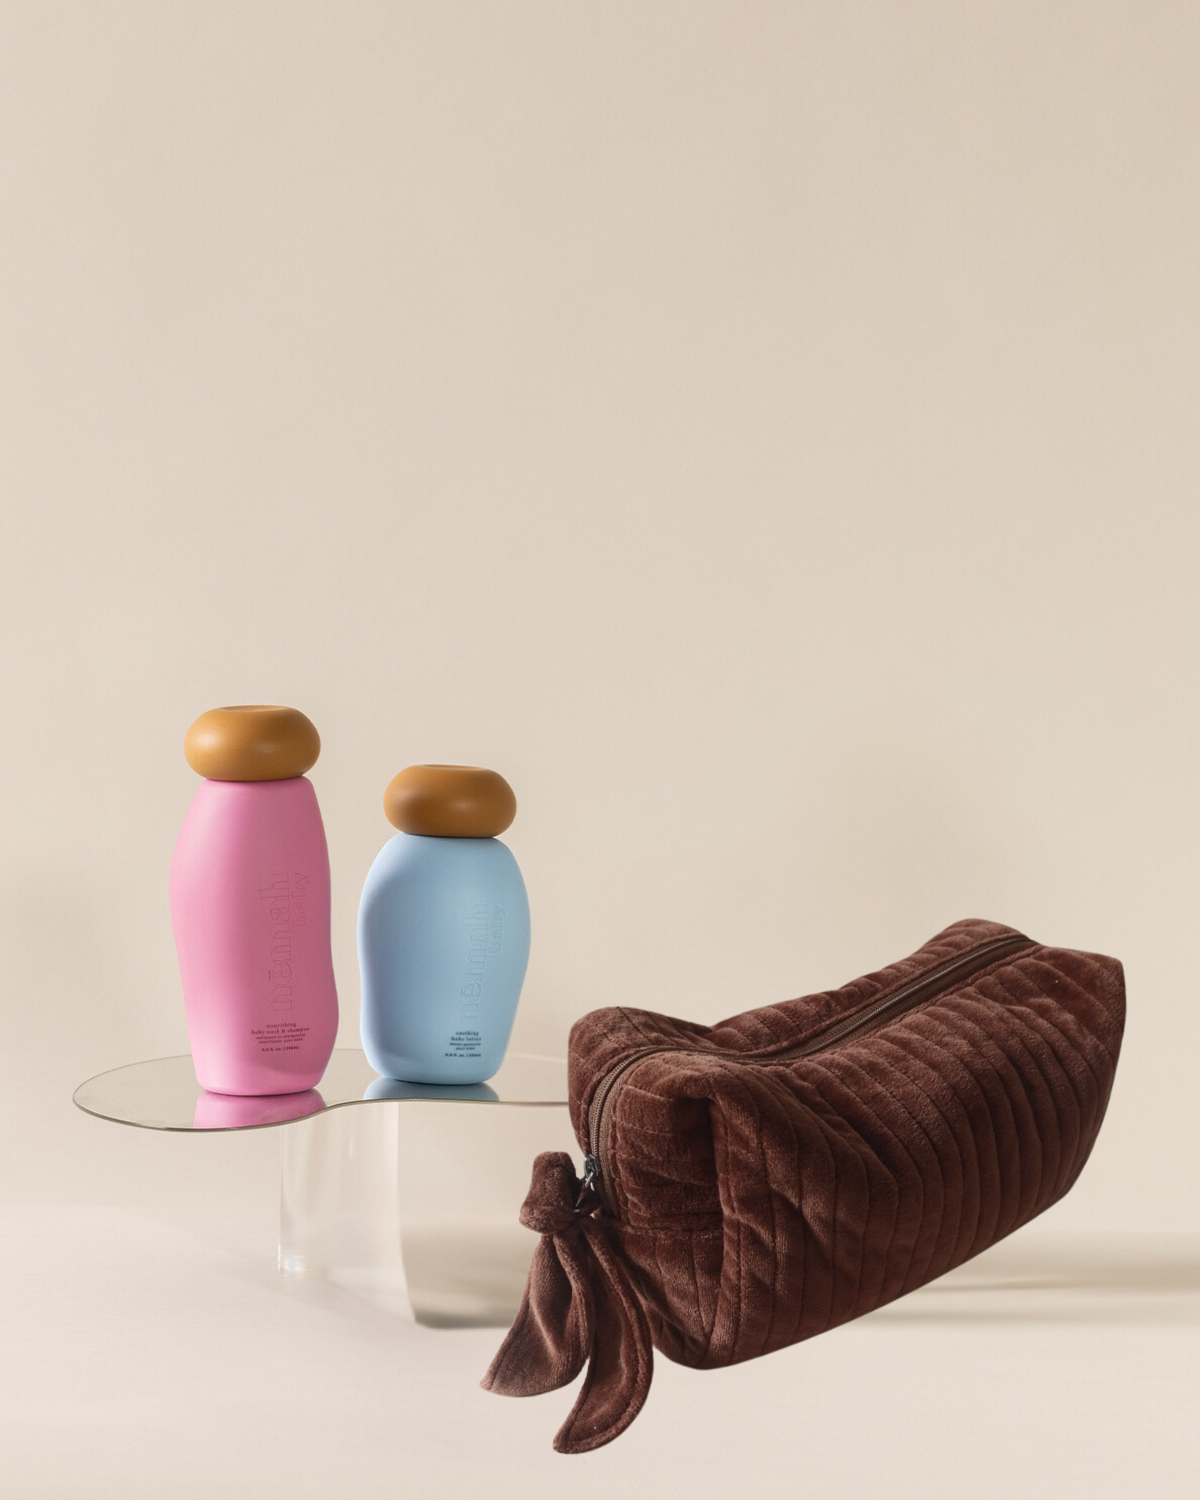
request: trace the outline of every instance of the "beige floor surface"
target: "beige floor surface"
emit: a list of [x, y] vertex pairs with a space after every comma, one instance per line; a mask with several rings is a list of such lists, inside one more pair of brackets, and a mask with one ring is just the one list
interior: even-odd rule
[[1200, 1493], [1200, 1242], [1180, 1238], [1057, 1236], [1034, 1227], [930, 1289], [809, 1343], [728, 1371], [695, 1373], [659, 1360], [646, 1411], [616, 1445], [579, 1459], [553, 1454], [549, 1440], [572, 1400], [569, 1391], [523, 1402], [488, 1396], [477, 1384], [501, 1335], [494, 1329], [443, 1330], [410, 1325], [324, 1283], [287, 1282], [271, 1266], [271, 1207], [222, 1220], [181, 1210], [11, 1204], [0, 1210], [4, 1348], [0, 1432], [4, 1496], [19, 1500], [221, 1500], [389, 1495], [521, 1497], [819, 1497], [823, 1500], [928, 1500], [928, 1496], [1188, 1500]]

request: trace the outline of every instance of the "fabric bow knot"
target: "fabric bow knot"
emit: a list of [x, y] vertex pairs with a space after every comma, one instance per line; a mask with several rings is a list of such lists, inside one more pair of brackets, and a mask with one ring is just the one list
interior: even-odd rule
[[543, 1236], [534, 1254], [523, 1299], [516, 1318], [481, 1384], [494, 1393], [518, 1396], [541, 1394], [570, 1383], [588, 1362], [588, 1372], [573, 1409], [553, 1442], [557, 1452], [583, 1453], [611, 1441], [633, 1421], [647, 1397], [652, 1371], [652, 1346], [646, 1314], [626, 1270], [606, 1236], [602, 1220], [594, 1215], [599, 1202], [591, 1188], [583, 1188], [568, 1153], [551, 1151], [535, 1158], [531, 1187], [520, 1212], [520, 1222]]
[[580, 1202], [581, 1184], [570, 1157], [565, 1153], [544, 1153], [535, 1160], [531, 1187], [519, 1213], [520, 1224], [540, 1234], [557, 1234], [573, 1226], [578, 1212], [590, 1212], [596, 1205], [595, 1195], [588, 1191], [592, 1203]]

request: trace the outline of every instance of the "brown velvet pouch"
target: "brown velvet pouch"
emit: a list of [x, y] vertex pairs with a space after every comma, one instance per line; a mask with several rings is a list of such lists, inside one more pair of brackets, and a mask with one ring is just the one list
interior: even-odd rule
[[577, 1402], [554, 1442], [559, 1452], [580, 1453], [610, 1442], [637, 1416], [649, 1389], [653, 1349], [697, 1369], [728, 1365], [779, 1349], [873, 1310], [958, 1266], [1035, 1217], [1067, 1193], [1088, 1158], [1106, 1109], [1122, 1038], [1125, 996], [1122, 964], [1109, 956], [1043, 945], [1002, 924], [967, 918], [946, 928], [910, 956], [835, 990], [742, 1013], [711, 1027], [622, 1006], [593, 1011], [576, 1022], [569, 1039], [569, 1107], [586, 1163], [582, 1181], [565, 1152], [539, 1155], [520, 1221], [541, 1233], [521, 1309], [482, 1384], [499, 1394], [532, 1395], [566, 1385], [589, 1365]]

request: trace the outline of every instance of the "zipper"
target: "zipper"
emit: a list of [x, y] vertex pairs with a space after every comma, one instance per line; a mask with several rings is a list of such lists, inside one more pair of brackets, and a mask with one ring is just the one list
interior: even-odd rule
[[[890, 994], [833, 1023], [804, 1043], [777, 1051], [763, 1050], [732, 1055], [731, 1061], [788, 1061], [809, 1057], [855, 1039], [924, 1002], [1009, 954], [1037, 945], [1036, 941], [1020, 933], [1013, 933], [947, 959]], [[577, 1211], [589, 1189], [594, 1190], [610, 1215], [616, 1210], [607, 1191], [603, 1169], [612, 1104], [619, 1086], [634, 1066], [652, 1054], [680, 1052], [714, 1056], [708, 1049], [680, 1046], [643, 1047], [622, 1061], [605, 1076], [594, 1094], [588, 1113], [588, 1151], [584, 1163], [584, 1175], [576, 1204]]]

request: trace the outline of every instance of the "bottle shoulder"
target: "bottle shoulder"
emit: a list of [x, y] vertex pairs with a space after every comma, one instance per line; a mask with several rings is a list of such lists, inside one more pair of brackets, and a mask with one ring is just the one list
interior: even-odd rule
[[305, 816], [318, 811], [315, 789], [306, 776], [251, 782], [208, 779], [201, 781], [195, 790], [188, 812], [201, 812], [208, 816], [231, 819], [296, 815]]
[[466, 839], [416, 835], [400, 832], [387, 841], [379, 851], [367, 876], [365, 889], [411, 885], [431, 885], [475, 879], [523, 883], [515, 858], [508, 847], [495, 838]]
[[304, 777], [248, 783], [205, 780], [197, 787], [182, 823], [176, 842], [176, 857], [216, 848], [255, 850], [292, 846], [298, 839], [305, 845], [325, 843], [323, 823], [312, 784]]

